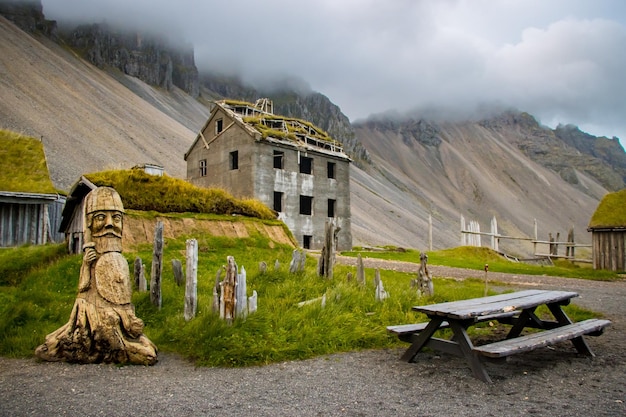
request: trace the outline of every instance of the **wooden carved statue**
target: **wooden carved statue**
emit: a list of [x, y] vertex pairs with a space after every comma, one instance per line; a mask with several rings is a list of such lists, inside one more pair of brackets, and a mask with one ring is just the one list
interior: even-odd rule
[[143, 334], [144, 322], [135, 315], [134, 307], [131, 301], [132, 290], [128, 264], [122, 253], [122, 235], [124, 210], [120, 196], [112, 187], [100, 187], [91, 191], [85, 198], [84, 255], [79, 277], [78, 294], [68, 323], [47, 336], [45, 342], [36, 349], [36, 354], [42, 359], [50, 361], [63, 361], [81, 363], [119, 363], [152, 365], [157, 362], [157, 347]]

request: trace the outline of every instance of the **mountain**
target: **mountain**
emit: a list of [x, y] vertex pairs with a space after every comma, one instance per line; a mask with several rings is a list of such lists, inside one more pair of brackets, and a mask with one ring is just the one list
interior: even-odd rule
[[[163, 41], [90, 24], [75, 30], [59, 30], [42, 15], [11, 19], [29, 32], [0, 17], [0, 67], [2, 71], [0, 111], [2, 127], [42, 139], [53, 181], [58, 188], [67, 190], [81, 174], [109, 168], [126, 168], [142, 163], [162, 164], [169, 175], [184, 178], [187, 172], [183, 156], [209, 113], [210, 100], [224, 97], [254, 101], [261, 96], [274, 99], [276, 113], [308, 119], [342, 142], [355, 162], [351, 168], [351, 202], [354, 245], [394, 245], [428, 250], [428, 220], [432, 216], [434, 249], [460, 245], [460, 217], [479, 221], [485, 232], [492, 217], [496, 216], [501, 234], [512, 236], [532, 236], [534, 218], [538, 221], [539, 239], [548, 239], [548, 233], [565, 235], [574, 224], [577, 242], [590, 243], [586, 227], [599, 201], [607, 192], [624, 187], [626, 167], [624, 151], [617, 140], [590, 136], [572, 126], [561, 126], [553, 130], [539, 125], [531, 115], [512, 110], [482, 119], [452, 122], [416, 114], [402, 116], [380, 115], [353, 124], [330, 99], [296, 79], [279, 81], [272, 87], [257, 87], [244, 84], [234, 76], [211, 74], [196, 69], [187, 46], [179, 50]], [[502, 250], [526, 255], [533, 249], [524, 241], [501, 241]]]

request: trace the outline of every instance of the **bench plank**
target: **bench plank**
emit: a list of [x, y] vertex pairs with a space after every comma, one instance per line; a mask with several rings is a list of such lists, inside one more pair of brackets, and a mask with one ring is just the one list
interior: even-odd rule
[[600, 331], [612, 323], [608, 320], [596, 319], [590, 319], [583, 321], [574, 323], [552, 329], [530, 334], [485, 345], [473, 347], [473, 351], [481, 355], [492, 358], [499, 358], [509, 356], [515, 354], [529, 351], [563, 341], [577, 338], [586, 334], [594, 335], [598, 335]]

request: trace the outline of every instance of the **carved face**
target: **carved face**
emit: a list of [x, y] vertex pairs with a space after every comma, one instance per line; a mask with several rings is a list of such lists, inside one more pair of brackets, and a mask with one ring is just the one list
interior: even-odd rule
[[92, 213], [91, 223], [90, 227], [92, 234], [92, 238], [105, 237], [103, 236], [122, 238], [123, 219], [123, 215], [120, 211], [101, 210]]

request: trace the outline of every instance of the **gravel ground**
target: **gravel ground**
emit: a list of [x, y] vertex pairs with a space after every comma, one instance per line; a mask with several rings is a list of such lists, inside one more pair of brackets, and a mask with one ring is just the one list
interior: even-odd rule
[[[593, 358], [579, 356], [569, 342], [512, 357], [506, 363], [486, 365], [494, 384], [485, 384], [475, 379], [463, 359], [422, 351], [414, 364], [399, 361], [403, 349], [376, 350], [329, 355], [309, 360], [238, 369], [199, 368], [173, 355], [161, 354], [155, 366], [78, 365], [0, 358], [0, 416], [215, 416], [219, 415], [256, 416], [524, 416], [530, 415], [551, 416], [576, 415], [603, 416], [626, 416], [626, 361], [623, 354], [626, 307], [626, 281], [608, 283], [571, 279], [489, 273], [490, 280], [504, 282], [515, 288], [572, 289], [580, 294], [574, 303], [599, 312], [613, 322], [601, 337], [588, 337], [587, 341], [597, 356]], [[472, 276], [483, 277], [483, 272], [430, 266], [434, 275], [461, 279]], [[366, 266], [412, 271], [417, 267], [413, 264], [395, 263], [391, 266], [374, 260], [366, 260]]]

